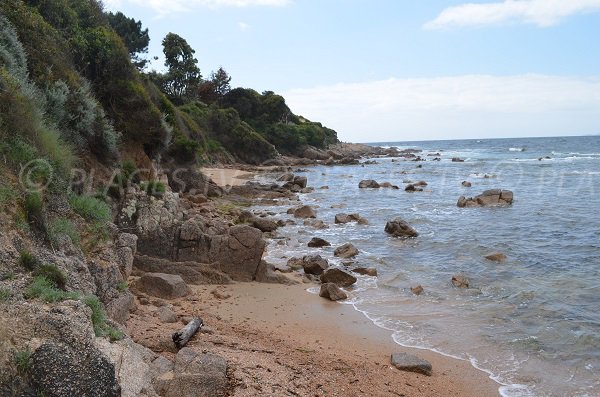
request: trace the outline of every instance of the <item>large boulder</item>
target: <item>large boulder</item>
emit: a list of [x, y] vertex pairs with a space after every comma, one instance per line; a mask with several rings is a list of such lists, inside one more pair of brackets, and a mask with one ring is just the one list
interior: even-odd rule
[[207, 176], [191, 168], [182, 168], [174, 167], [168, 174], [168, 183], [173, 192], [197, 194], [202, 194], [208, 197], [221, 197], [223, 194], [223, 189], [218, 186]]
[[295, 218], [316, 218], [316, 211], [311, 207], [307, 205], [305, 205], [295, 209], [293, 214]]
[[164, 259], [137, 255], [134, 260], [134, 266], [137, 271], [151, 273], [163, 273], [179, 275], [188, 284], [196, 285], [211, 284], [228, 284], [233, 281], [229, 276], [218, 269], [219, 266], [214, 264], [206, 264], [195, 262], [177, 262]]
[[185, 347], [177, 353], [174, 370], [163, 375], [159, 394], [166, 397], [219, 397], [227, 395], [228, 382], [227, 381], [227, 362], [221, 357], [212, 353], [200, 354], [190, 348]]
[[328, 261], [319, 255], [312, 255], [303, 257], [302, 262], [302, 266], [306, 274], [321, 275], [329, 266]]
[[404, 237], [409, 238], [416, 237], [419, 235], [417, 231], [406, 222], [400, 218], [395, 219], [387, 222], [385, 228], [385, 232], [395, 237]]
[[252, 226], [262, 231], [263, 232], [272, 232], [278, 229], [278, 224], [274, 221], [269, 219], [261, 218], [255, 218], [252, 222]]
[[431, 376], [432, 372], [432, 365], [427, 361], [416, 356], [410, 354], [404, 353], [393, 353], [391, 356], [391, 364], [398, 369], [403, 371], [419, 373], [427, 376]]
[[359, 184], [359, 188], [380, 188], [380, 187], [379, 183], [374, 180], [361, 180]]
[[161, 273], [146, 273], [140, 278], [136, 284], [136, 287], [149, 295], [165, 299], [176, 299], [187, 295], [192, 292], [181, 277], [177, 275]]
[[512, 191], [498, 189], [486, 190], [481, 194], [472, 198], [468, 198], [461, 196], [456, 205], [461, 208], [483, 207], [504, 206], [512, 205], [514, 196]]
[[320, 278], [322, 283], [332, 283], [338, 286], [343, 287], [347, 287], [352, 285], [356, 283], [357, 278], [350, 274], [338, 268], [331, 268], [324, 271]]
[[347, 294], [339, 288], [336, 284], [332, 283], [326, 283], [321, 285], [320, 289], [319, 296], [330, 300], [335, 301], [347, 299]]
[[351, 243], [347, 243], [339, 247], [334, 251], [334, 255], [337, 257], [344, 258], [351, 258], [359, 254], [359, 250], [353, 245]]
[[88, 349], [85, 354], [78, 354], [69, 346], [59, 343], [47, 342], [38, 347], [32, 354], [30, 373], [32, 382], [36, 390], [43, 392], [44, 397], [70, 397], [74, 396], [91, 397], [117, 397], [121, 396], [120, 386], [116, 378], [114, 365], [102, 354], [97, 349]]

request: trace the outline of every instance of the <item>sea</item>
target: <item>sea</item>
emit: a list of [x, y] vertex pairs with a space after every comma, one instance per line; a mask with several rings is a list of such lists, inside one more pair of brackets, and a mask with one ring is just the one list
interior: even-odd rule
[[[399, 142], [379, 142], [378, 146], [423, 150], [418, 155], [427, 161], [417, 162], [402, 158], [376, 158], [376, 164], [312, 167], [296, 175], [306, 175], [315, 192], [300, 195], [301, 202], [316, 207], [318, 218], [330, 224], [329, 229], [319, 230], [304, 226], [302, 222], [279, 230], [282, 240], [270, 240], [266, 260], [276, 264], [285, 264], [289, 258], [319, 253], [334, 266], [347, 266], [332, 254], [336, 247], [349, 242], [361, 250], [352, 266], [375, 267], [379, 277], [360, 276], [347, 302], [378, 326], [389, 330], [398, 345], [429, 350], [470, 362], [497, 382], [500, 394], [507, 397], [578, 396], [600, 396], [600, 136], [575, 137]], [[514, 191], [514, 204], [509, 207], [485, 208], [457, 208], [459, 196], [472, 197], [494, 187]], [[387, 236], [384, 231], [385, 222], [399, 216], [419, 231], [419, 238], [400, 239]], [[369, 220], [369, 225], [334, 225], [334, 215], [341, 213], [358, 213]], [[398, 185], [400, 189], [358, 189], [358, 183], [366, 178]], [[453, 286], [450, 280], [455, 273], [469, 277], [470, 287], [462, 290]], [[332, 246], [319, 249], [307, 248], [306, 244], [314, 236], [331, 241]], [[405, 184], [423, 180], [428, 183], [422, 192], [404, 192]], [[495, 251], [507, 254], [507, 260], [498, 264], [483, 257]], [[280, 206], [272, 206], [279, 219], [291, 219]], [[417, 297], [409, 288], [422, 285], [425, 292]], [[463, 187], [462, 181], [470, 181], [473, 187]], [[451, 162], [453, 157], [462, 158], [465, 162]]]

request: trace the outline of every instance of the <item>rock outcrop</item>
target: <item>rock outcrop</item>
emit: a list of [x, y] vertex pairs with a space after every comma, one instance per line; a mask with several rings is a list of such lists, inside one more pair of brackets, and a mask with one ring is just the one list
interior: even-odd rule
[[508, 190], [494, 189], [485, 191], [480, 195], [473, 198], [468, 198], [461, 196], [456, 205], [461, 208], [483, 207], [504, 206], [512, 205], [513, 201], [513, 192]]

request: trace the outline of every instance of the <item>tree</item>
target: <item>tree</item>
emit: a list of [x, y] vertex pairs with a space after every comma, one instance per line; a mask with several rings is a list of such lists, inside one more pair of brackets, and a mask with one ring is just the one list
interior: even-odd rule
[[142, 25], [141, 21], [135, 21], [135, 19], [126, 17], [122, 12], [118, 12], [114, 15], [111, 11], [108, 15], [108, 22], [118, 35], [122, 38], [127, 49], [135, 66], [142, 70], [148, 62], [148, 60], [141, 57], [141, 54], [147, 54], [150, 39], [149, 36], [148, 29], [142, 30]]
[[169, 33], [162, 41], [163, 48], [163, 52], [165, 56], [165, 66], [169, 67], [164, 82], [164, 88], [167, 94], [173, 98], [182, 99], [188, 96], [198, 85], [201, 81], [201, 74], [197, 65], [198, 61], [194, 56], [195, 51], [190, 46], [185, 39], [173, 33]]
[[219, 69], [211, 74], [211, 81], [214, 87], [214, 91], [219, 98], [221, 98], [229, 92], [231, 91], [231, 85], [230, 87], [231, 78], [228, 74], [223, 68], [224, 67], [219, 67]]

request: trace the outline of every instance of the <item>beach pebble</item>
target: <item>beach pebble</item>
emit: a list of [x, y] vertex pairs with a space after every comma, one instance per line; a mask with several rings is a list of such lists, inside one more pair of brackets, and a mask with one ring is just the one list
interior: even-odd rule
[[431, 376], [432, 372], [432, 365], [427, 361], [416, 356], [410, 354], [404, 353], [393, 353], [391, 356], [391, 364], [398, 369], [404, 371], [409, 372], [413, 372], [423, 374], [427, 376]]

